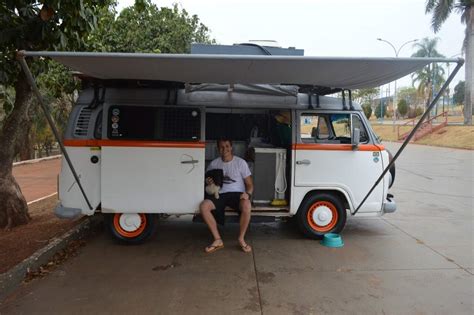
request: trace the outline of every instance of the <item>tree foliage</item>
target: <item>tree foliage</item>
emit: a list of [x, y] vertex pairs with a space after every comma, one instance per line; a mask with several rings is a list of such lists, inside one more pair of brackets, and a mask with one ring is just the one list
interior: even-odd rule
[[402, 117], [406, 117], [405, 116], [408, 112], [409, 107], [407, 101], [404, 99], [400, 99], [398, 102], [397, 107], [399, 113]]
[[[0, 195], [0, 227], [10, 227], [28, 222], [29, 218], [26, 202], [17, 183], [12, 175], [12, 163], [15, 155], [25, 148], [30, 148], [32, 121], [31, 113], [35, 111], [31, 90], [24, 74], [16, 61], [16, 50], [78, 50], [84, 48], [84, 39], [96, 25], [98, 12], [101, 7], [108, 6], [108, 2], [104, 0], [52, 0], [48, 1], [20, 0], [8, 0], [0, 2], [0, 27], [1, 31], [0, 42], [0, 83], [3, 91], [15, 91], [9, 95], [13, 101], [13, 106], [5, 114], [0, 133]], [[47, 69], [48, 61], [43, 59], [27, 60], [34, 74]], [[6, 102], [4, 97], [3, 106], [4, 111]]]
[[372, 105], [374, 98], [376, 98], [379, 94], [379, 88], [369, 88], [365, 89], [357, 89], [352, 92], [352, 96], [354, 100], [360, 104], [362, 104], [362, 106], [365, 116], [369, 119], [372, 114]]
[[209, 38], [209, 30], [205, 25], [201, 23], [197, 15], [190, 16], [185, 9], [180, 10], [176, 3], [172, 8], [162, 7], [160, 8], [149, 0], [138, 1], [133, 5], [122, 10], [119, 15], [115, 10], [102, 10], [98, 27], [89, 37], [88, 42], [90, 49], [98, 51], [129, 52], [164, 53], [188, 53], [192, 42], [210, 43], [215, 42]]
[[362, 105], [362, 108], [367, 119], [371, 119], [370, 118], [372, 114], [372, 108], [370, 103], [366, 103]]
[[453, 100], [455, 104], [461, 104], [464, 102], [465, 96], [465, 81], [459, 81], [457, 85], [454, 87], [454, 91]]
[[[0, 4], [0, 69], [0, 121], [2, 129], [0, 135], [0, 202], [4, 207], [0, 209], [0, 227], [11, 227], [28, 221], [27, 206], [19, 188], [11, 173], [13, 158], [21, 149], [31, 147], [30, 141], [35, 142], [42, 150], [49, 151], [54, 141], [50, 130], [32, 95], [31, 90], [16, 60], [16, 50], [65, 50], [74, 51], [78, 50], [181, 53], [188, 52], [192, 41], [211, 42], [208, 28], [200, 22], [196, 15], [191, 16], [184, 10], [179, 10], [176, 4], [171, 8], [159, 8], [148, 0], [136, 0], [135, 5], [125, 9], [117, 16], [114, 0], [6, 0]], [[37, 79], [38, 86], [52, 108], [52, 115], [60, 129], [64, 128], [70, 108], [74, 100], [74, 94], [78, 87], [78, 82], [72, 78], [68, 70], [62, 66], [48, 59], [35, 59], [27, 58], [27, 63]]]
[[377, 97], [379, 94], [379, 88], [369, 88], [365, 89], [357, 89], [352, 92], [353, 99], [357, 102], [361, 104], [368, 103], [372, 103], [373, 99]]
[[377, 118], [381, 118], [385, 117], [387, 110], [387, 106], [385, 104], [379, 103], [378, 103], [375, 109], [374, 114], [375, 114]]
[[[33, 50], [37, 51], [46, 50], [76, 50], [84, 48], [84, 39], [92, 29], [96, 26], [98, 10], [104, 6], [108, 6], [108, 0], [56, 0], [42, 1], [30, 0], [18, 1], [7, 0], [0, 5], [0, 28], [2, 32], [0, 39], [1, 54], [0, 67], [3, 71], [0, 80], [1, 85], [11, 85], [15, 82], [19, 69], [15, 56], [16, 50]], [[35, 70], [39, 70], [37, 65]]]
[[472, 105], [474, 101], [474, 93], [473, 72], [474, 48], [473, 37], [474, 39], [474, 8], [473, 10], [474, 0], [427, 0], [425, 10], [425, 14], [432, 13], [432, 28], [436, 34], [453, 11], [455, 11], [461, 15], [461, 23], [466, 24], [465, 35], [462, 48], [465, 52], [465, 74], [466, 82], [464, 92], [464, 124], [468, 125], [472, 125]]
[[407, 101], [408, 105], [415, 105], [418, 103], [419, 99], [419, 95], [417, 89], [413, 87], [401, 87], [397, 92], [397, 96], [399, 99], [403, 99]]
[[[444, 74], [444, 68], [438, 63], [432, 63], [428, 65], [412, 74], [412, 78], [413, 84], [418, 83], [418, 93], [424, 97], [427, 103], [433, 98], [433, 92], [439, 90], [445, 81]], [[412, 57], [445, 57], [437, 51], [437, 45], [440, 38], [435, 38], [431, 39], [427, 38], [423, 38], [422, 40], [414, 44], [414, 47], [418, 50], [412, 54]]]

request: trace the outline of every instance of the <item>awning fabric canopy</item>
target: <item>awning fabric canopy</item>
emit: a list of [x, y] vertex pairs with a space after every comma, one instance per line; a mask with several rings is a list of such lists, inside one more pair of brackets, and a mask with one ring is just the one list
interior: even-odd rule
[[120, 79], [173, 81], [187, 83], [215, 83], [230, 84], [234, 83], [249, 84], [287, 84], [310, 85], [333, 88], [353, 89], [368, 88], [379, 86], [403, 77], [433, 62], [458, 62], [458, 59], [426, 58], [362, 58], [287, 56], [210, 55], [168, 54], [111, 53], [81, 52], [21, 52], [27, 56], [37, 56], [50, 57], [73, 70], [78, 71], [88, 76], [100, 79]]

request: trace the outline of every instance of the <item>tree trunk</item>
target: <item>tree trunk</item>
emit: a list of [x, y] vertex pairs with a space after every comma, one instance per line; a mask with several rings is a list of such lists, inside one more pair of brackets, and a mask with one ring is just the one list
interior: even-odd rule
[[465, 72], [465, 91], [464, 114], [464, 125], [472, 125], [472, 105], [474, 102], [474, 93], [473, 68], [474, 48], [474, 12], [472, 6], [468, 10], [466, 17], [466, 31]]
[[34, 150], [31, 137], [31, 129], [32, 125], [30, 117], [27, 115], [28, 119], [24, 126], [23, 127], [25, 130], [24, 135], [24, 139], [22, 139], [19, 143], [19, 151], [20, 159], [21, 161], [28, 160], [34, 158]]
[[28, 212], [27, 204], [19, 186], [13, 176], [10, 174], [9, 176], [0, 178], [0, 227], [8, 229], [15, 226], [28, 223], [30, 219]]
[[28, 132], [24, 127], [28, 120], [28, 115], [29, 105], [31, 104], [30, 99], [32, 95], [30, 87], [23, 72], [20, 72], [15, 86], [15, 91], [16, 95], [13, 110], [6, 119], [0, 135], [0, 165], [0, 228], [9, 228], [20, 224], [24, 224], [28, 222], [30, 218], [28, 214], [28, 207], [19, 187], [12, 175], [13, 160], [18, 151], [19, 146], [18, 142], [23, 139]]

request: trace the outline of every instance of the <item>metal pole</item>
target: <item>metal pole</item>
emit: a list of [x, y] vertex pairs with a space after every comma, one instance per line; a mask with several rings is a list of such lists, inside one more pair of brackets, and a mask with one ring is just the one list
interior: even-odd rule
[[428, 115], [430, 111], [434, 106], [444, 92], [444, 91], [449, 85], [452, 80], [464, 63], [464, 59], [460, 58], [459, 59], [456, 67], [451, 75], [444, 84], [436, 96], [422, 116], [416, 125], [405, 140], [400, 148], [395, 155], [392, 160], [384, 170], [380, 176], [359, 205], [356, 209], [352, 215], [356, 214], [367, 199], [386, 174], [390, 169], [404, 149], [416, 132], [421, 125], [423, 121]]
[[397, 81], [396, 79], [394, 83], [395, 91], [394, 89], [393, 106], [393, 133], [395, 130], [395, 126], [396, 118], [397, 106], [398, 108], [396, 101], [397, 103]]
[[[449, 110], [452, 109], [452, 105], [455, 105], [452, 103], [451, 102], [450, 94], [451, 90], [451, 89], [448, 85], [447, 92], [447, 110], [446, 110], [449, 114]], [[449, 57], [449, 58], [453, 58], [457, 56], [462, 56], [462, 53], [458, 53]], [[448, 73], [448, 78], [450, 75], [450, 63], [447, 63]]]
[[48, 106], [46, 105], [40, 92], [36, 84], [32, 74], [26, 62], [24, 54], [21, 50], [17, 54], [17, 59], [19, 62], [33, 91], [37, 98], [48, 122], [59, 145], [74, 177], [90, 210], [94, 210], [93, 209], [80, 182], [79, 178], [74, 168], [67, 152], [62, 142], [58, 131], [51, 117]]
[[383, 105], [382, 101], [383, 95], [383, 86], [381, 86], [380, 89], [380, 123], [383, 123], [382, 112], [382, 107]]

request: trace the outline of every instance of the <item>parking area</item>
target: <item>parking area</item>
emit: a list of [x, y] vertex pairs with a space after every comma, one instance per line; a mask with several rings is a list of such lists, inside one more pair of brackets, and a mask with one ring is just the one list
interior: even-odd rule
[[[78, 256], [69, 260], [45, 278], [24, 285], [0, 305], [0, 314], [37, 313], [79, 313], [238, 314], [333, 314], [350, 313], [375, 314], [472, 314], [474, 290], [473, 227], [473, 151], [409, 145], [397, 164], [397, 176], [393, 191], [398, 205], [397, 213], [375, 218], [350, 217], [343, 233], [345, 247], [338, 249], [325, 248], [316, 241], [305, 239], [290, 222], [252, 224], [247, 240], [255, 248], [252, 254], [242, 253], [237, 246], [238, 225], [226, 225], [223, 234], [225, 248], [213, 254], [205, 254], [203, 248], [211, 241], [205, 225], [192, 223], [190, 217], [173, 218], [160, 222], [156, 235], [146, 244], [138, 246], [121, 246], [112, 241], [106, 233], [101, 233], [82, 248]], [[399, 145], [389, 143], [389, 147], [394, 153]]]

